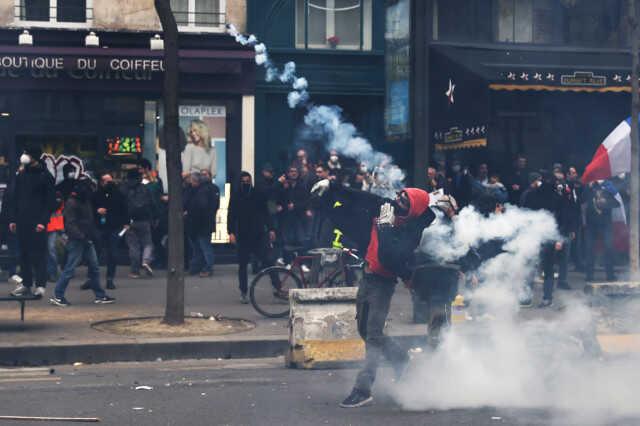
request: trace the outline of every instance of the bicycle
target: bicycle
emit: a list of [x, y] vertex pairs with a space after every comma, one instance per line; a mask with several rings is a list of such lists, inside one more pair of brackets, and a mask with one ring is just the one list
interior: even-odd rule
[[[361, 277], [365, 262], [356, 254], [358, 250], [352, 249], [326, 249], [322, 248], [310, 250], [308, 255], [296, 255], [289, 266], [274, 266], [268, 267], [259, 272], [252, 280], [249, 291], [250, 301], [256, 311], [268, 318], [280, 318], [289, 315], [289, 290], [299, 288], [315, 288], [353, 286], [357, 285]], [[307, 264], [316, 262], [309, 270]], [[294, 254], [297, 250], [291, 250]]]

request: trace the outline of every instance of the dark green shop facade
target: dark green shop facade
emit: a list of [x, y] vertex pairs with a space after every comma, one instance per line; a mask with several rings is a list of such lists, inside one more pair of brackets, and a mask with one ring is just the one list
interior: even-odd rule
[[[370, 0], [248, 0], [248, 31], [254, 34], [267, 45], [271, 60], [281, 68], [288, 61], [296, 62], [298, 76], [305, 76], [309, 83], [312, 104], [336, 105], [343, 109], [344, 119], [354, 124], [376, 149], [392, 154], [401, 167], [408, 167], [411, 148], [407, 143], [387, 142], [385, 134], [385, 2]], [[264, 72], [258, 70], [255, 94], [255, 157], [256, 171], [268, 161], [278, 170], [285, 168], [298, 147], [308, 148], [312, 157], [318, 158], [327, 155], [300, 135], [305, 109], [290, 109], [287, 103], [288, 86], [277, 81], [268, 83], [264, 79]]]

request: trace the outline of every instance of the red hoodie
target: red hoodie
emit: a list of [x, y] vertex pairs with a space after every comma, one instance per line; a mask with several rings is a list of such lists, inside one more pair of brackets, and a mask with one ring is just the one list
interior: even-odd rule
[[[427, 209], [429, 205], [429, 194], [423, 190], [415, 188], [407, 188], [404, 190], [407, 194], [410, 202], [409, 212], [407, 216], [396, 216], [394, 226], [401, 226], [411, 219], [421, 216]], [[379, 244], [377, 226], [377, 218], [374, 218], [371, 230], [371, 235], [370, 242], [367, 249], [366, 260], [368, 264], [368, 268], [374, 273], [381, 276], [389, 278], [395, 278], [394, 274], [386, 270], [382, 265], [378, 257], [378, 248]]]

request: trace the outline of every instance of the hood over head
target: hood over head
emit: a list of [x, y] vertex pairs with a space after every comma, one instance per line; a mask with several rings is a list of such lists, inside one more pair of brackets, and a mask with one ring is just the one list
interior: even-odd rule
[[410, 218], [415, 218], [420, 216], [426, 211], [429, 206], [429, 194], [425, 191], [421, 189], [415, 188], [405, 188], [404, 191], [406, 192], [410, 202], [409, 214], [405, 217]]

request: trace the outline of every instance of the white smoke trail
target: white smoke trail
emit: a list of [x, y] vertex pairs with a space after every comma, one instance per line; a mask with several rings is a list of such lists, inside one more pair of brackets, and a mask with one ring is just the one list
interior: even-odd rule
[[439, 261], [453, 261], [465, 255], [470, 248], [477, 248], [492, 240], [501, 240], [503, 252], [483, 263], [478, 270], [480, 285], [472, 294], [473, 321], [455, 325], [443, 332], [441, 344], [433, 351], [415, 359], [405, 381], [393, 389], [393, 395], [404, 408], [413, 410], [493, 407], [552, 409], [555, 422], [565, 424], [602, 424], [631, 416], [640, 416], [640, 407], [636, 402], [640, 387], [640, 372], [637, 368], [637, 360], [605, 362], [594, 356], [588, 356], [590, 345], [596, 346], [593, 313], [577, 295], [563, 295], [563, 309], [547, 312], [539, 319], [526, 321], [520, 318], [518, 301], [527, 280], [535, 270], [537, 257], [542, 245], [558, 239], [555, 221], [550, 214], [509, 207], [506, 213], [484, 217], [472, 208], [463, 209], [450, 226], [442, 222], [424, 231], [420, 248]]
[[246, 36], [240, 33], [234, 25], [229, 24], [226, 32], [242, 45], [254, 47], [256, 64], [265, 68], [265, 81], [271, 82], [277, 79], [284, 84], [290, 84], [292, 89], [288, 94], [287, 101], [290, 108], [306, 107], [308, 112], [304, 120], [306, 127], [305, 132], [321, 138], [326, 141], [328, 150], [336, 150], [339, 154], [374, 167], [374, 184], [371, 190], [383, 196], [393, 197], [396, 191], [402, 188], [405, 178], [405, 174], [398, 166], [394, 165], [391, 157], [374, 149], [368, 140], [359, 135], [355, 126], [345, 121], [342, 115], [342, 109], [337, 106], [310, 105], [309, 84], [306, 78], [296, 74], [296, 63], [291, 61], [286, 63], [282, 71], [277, 68], [269, 58], [266, 46], [258, 40], [255, 35]]

